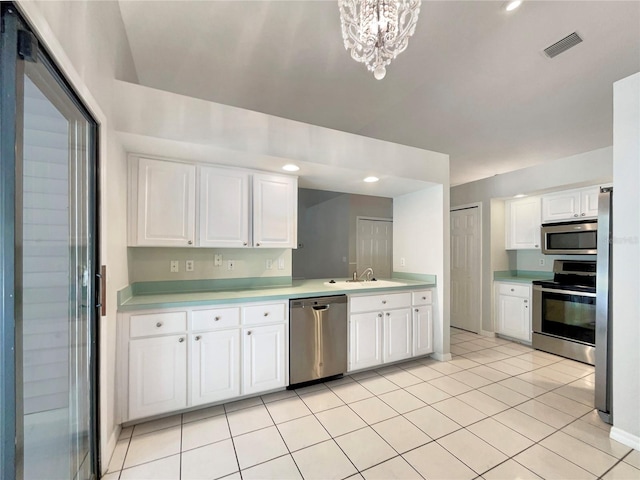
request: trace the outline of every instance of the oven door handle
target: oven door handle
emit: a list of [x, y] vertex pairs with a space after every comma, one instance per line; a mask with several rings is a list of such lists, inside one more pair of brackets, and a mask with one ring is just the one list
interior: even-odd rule
[[537, 291], [562, 294], [589, 297], [596, 297], [596, 293], [582, 292], [566, 290], [558, 289], [545, 288], [537, 286], [533, 286], [533, 289]]

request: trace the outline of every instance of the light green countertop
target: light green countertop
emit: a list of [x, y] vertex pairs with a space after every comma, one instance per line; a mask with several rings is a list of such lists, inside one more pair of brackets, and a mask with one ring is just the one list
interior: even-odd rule
[[494, 281], [500, 281], [522, 283], [530, 283], [535, 280], [553, 280], [553, 272], [533, 271], [514, 270], [512, 271], [494, 271]]
[[431, 288], [436, 286], [435, 277], [426, 274], [422, 279], [395, 278], [391, 281], [400, 282], [404, 285], [389, 287], [376, 287], [374, 282], [363, 284], [357, 288], [344, 289], [325, 285], [330, 279], [318, 279], [293, 281], [290, 285], [277, 285], [264, 287], [213, 290], [209, 291], [182, 292], [134, 293], [136, 289], [129, 287], [119, 293], [119, 311], [131, 311], [147, 309], [181, 307], [265, 301], [281, 300], [319, 296], [400, 291], [410, 289]]

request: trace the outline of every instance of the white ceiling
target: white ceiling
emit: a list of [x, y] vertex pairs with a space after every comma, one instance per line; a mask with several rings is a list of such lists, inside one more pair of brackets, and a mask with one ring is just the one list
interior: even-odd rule
[[[416, 31], [406, 51], [389, 65], [386, 78], [377, 82], [364, 66], [353, 61], [343, 47], [337, 1], [120, 1], [120, 7], [140, 83], [147, 86], [339, 130], [450, 154], [452, 186], [606, 146], [612, 145], [612, 83], [640, 70], [640, 1], [525, 1], [517, 11], [505, 13], [503, 1], [423, 1]], [[576, 30], [585, 41], [551, 60], [544, 56], [542, 50]]]

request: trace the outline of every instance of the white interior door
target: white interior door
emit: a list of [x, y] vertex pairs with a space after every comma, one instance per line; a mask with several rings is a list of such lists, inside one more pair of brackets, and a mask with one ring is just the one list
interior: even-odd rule
[[452, 211], [451, 213], [451, 326], [476, 333], [480, 332], [481, 321], [480, 294], [481, 288], [480, 245], [480, 219], [479, 208], [476, 206]]
[[377, 278], [391, 278], [392, 270], [392, 245], [393, 225], [392, 221], [384, 219], [369, 219], [357, 218], [357, 246], [356, 251], [357, 271], [359, 275], [363, 270], [370, 267], [374, 270], [374, 276]]

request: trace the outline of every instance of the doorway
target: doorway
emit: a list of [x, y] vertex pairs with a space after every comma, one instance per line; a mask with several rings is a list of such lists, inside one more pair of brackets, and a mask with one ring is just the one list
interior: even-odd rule
[[0, 234], [2, 238], [1, 311], [0, 327], [2, 348], [0, 425], [2, 436], [0, 471], [3, 479], [97, 479], [97, 334], [96, 275], [98, 266], [97, 195], [97, 125], [50, 58], [11, 4], [2, 4], [3, 29], [0, 46], [0, 81], [3, 94], [0, 106], [0, 165], [2, 172], [2, 193], [0, 215]]
[[393, 223], [391, 219], [381, 219], [358, 217], [357, 221], [356, 246], [357, 244], [356, 253], [357, 271], [360, 275], [366, 268], [371, 267], [376, 278], [391, 278], [392, 272], [393, 232]]
[[451, 235], [451, 300], [450, 320], [451, 326], [479, 334], [481, 330], [481, 220], [479, 204], [457, 208], [451, 211], [450, 215]]

